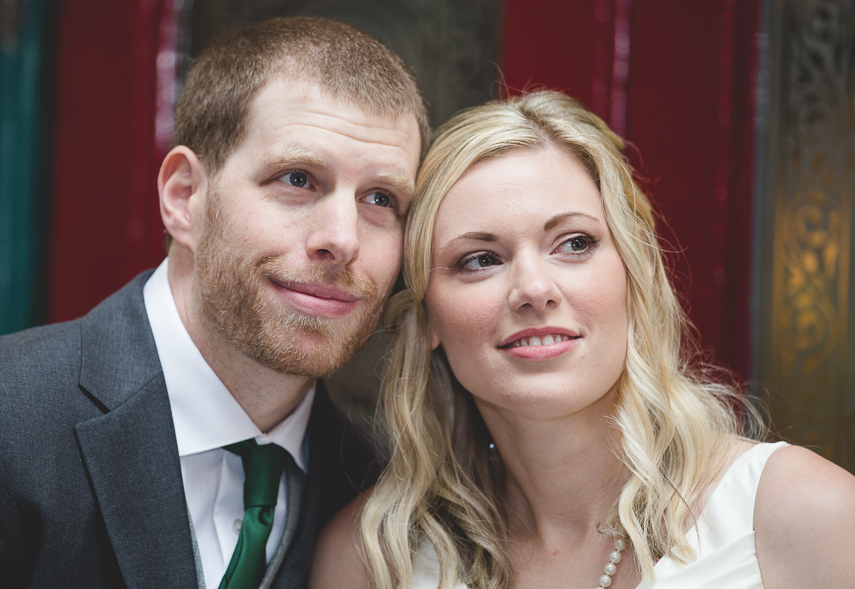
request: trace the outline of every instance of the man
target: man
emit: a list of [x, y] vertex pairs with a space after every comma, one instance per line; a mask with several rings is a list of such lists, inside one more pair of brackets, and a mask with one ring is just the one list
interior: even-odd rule
[[427, 130], [424, 104], [410, 71], [379, 42], [346, 26], [318, 19], [276, 19], [232, 34], [201, 55], [189, 75], [176, 114], [175, 147], [165, 158], [158, 179], [162, 217], [171, 239], [167, 259], [154, 273], [143, 274], [80, 320], [0, 338], [0, 584], [4, 587], [139, 587], [299, 587], [304, 584], [316, 531], [363, 485], [370, 456], [330, 403], [318, 378], [336, 369], [354, 353], [372, 330], [399, 271], [403, 224]]

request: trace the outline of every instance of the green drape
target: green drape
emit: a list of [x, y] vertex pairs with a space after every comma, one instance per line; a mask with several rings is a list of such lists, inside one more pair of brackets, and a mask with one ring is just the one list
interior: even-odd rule
[[45, 211], [45, 194], [51, 167], [46, 148], [46, 115], [45, 100], [47, 21], [46, 0], [20, 0], [5, 4], [0, 42], [0, 170], [0, 334], [17, 331], [39, 323], [43, 316], [44, 285], [47, 271], [44, 242], [48, 220]]

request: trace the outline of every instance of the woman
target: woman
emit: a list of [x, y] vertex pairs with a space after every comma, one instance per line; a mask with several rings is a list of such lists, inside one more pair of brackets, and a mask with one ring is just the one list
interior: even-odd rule
[[656, 237], [650, 202], [635, 184], [622, 154], [623, 143], [600, 119], [561, 93], [543, 92], [491, 103], [459, 114], [441, 129], [421, 169], [406, 236], [404, 270], [408, 288], [389, 303], [392, 351], [381, 402], [391, 453], [389, 465], [368, 499], [353, 503], [322, 533], [313, 568], [312, 587], [440, 588], [607, 587], [766, 589], [855, 586], [855, 478], [805, 449], [748, 441], [759, 434], [740, 425], [751, 413], [733, 388], [715, 381], [711, 372], [693, 361], [685, 336], [686, 320], [671, 288]]

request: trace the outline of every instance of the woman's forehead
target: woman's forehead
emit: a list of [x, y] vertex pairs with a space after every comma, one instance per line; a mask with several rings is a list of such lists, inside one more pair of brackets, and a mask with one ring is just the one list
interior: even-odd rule
[[579, 161], [565, 150], [549, 146], [539, 149], [515, 149], [499, 156], [479, 161], [469, 168], [447, 192], [437, 211], [435, 238], [448, 231], [459, 231], [464, 228], [495, 223], [512, 223], [533, 218], [543, 218], [543, 224], [556, 215], [580, 213], [599, 219], [604, 218], [598, 190], [591, 177]]

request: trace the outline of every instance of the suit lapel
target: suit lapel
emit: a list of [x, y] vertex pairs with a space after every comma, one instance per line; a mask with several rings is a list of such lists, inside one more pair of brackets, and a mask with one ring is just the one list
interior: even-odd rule
[[162, 376], [147, 385], [127, 402], [104, 416], [79, 424], [75, 431], [117, 561], [128, 588], [184, 588], [196, 586], [195, 563], [175, 437], [164, 383]]
[[[90, 313], [81, 324], [82, 361], [80, 387], [106, 414], [77, 425], [75, 432], [116, 559], [128, 589], [184, 589], [197, 586], [196, 567], [176, 440], [165, 382], [144, 305], [142, 290], [148, 274], [143, 274]], [[272, 588], [298, 588], [305, 584], [317, 530], [355, 495], [369, 470], [371, 452], [329, 400], [319, 380], [308, 431], [310, 448], [309, 472], [298, 506], [289, 501], [299, 512], [290, 547], [282, 547], [281, 566], [272, 572]]]
[[141, 275], [87, 316], [81, 326], [82, 363], [80, 385], [106, 412], [103, 416], [77, 424], [75, 433], [107, 531], [117, 561], [128, 589], [196, 587], [196, 569], [175, 435], [166, 387], [144, 306], [142, 288], [148, 275]]

